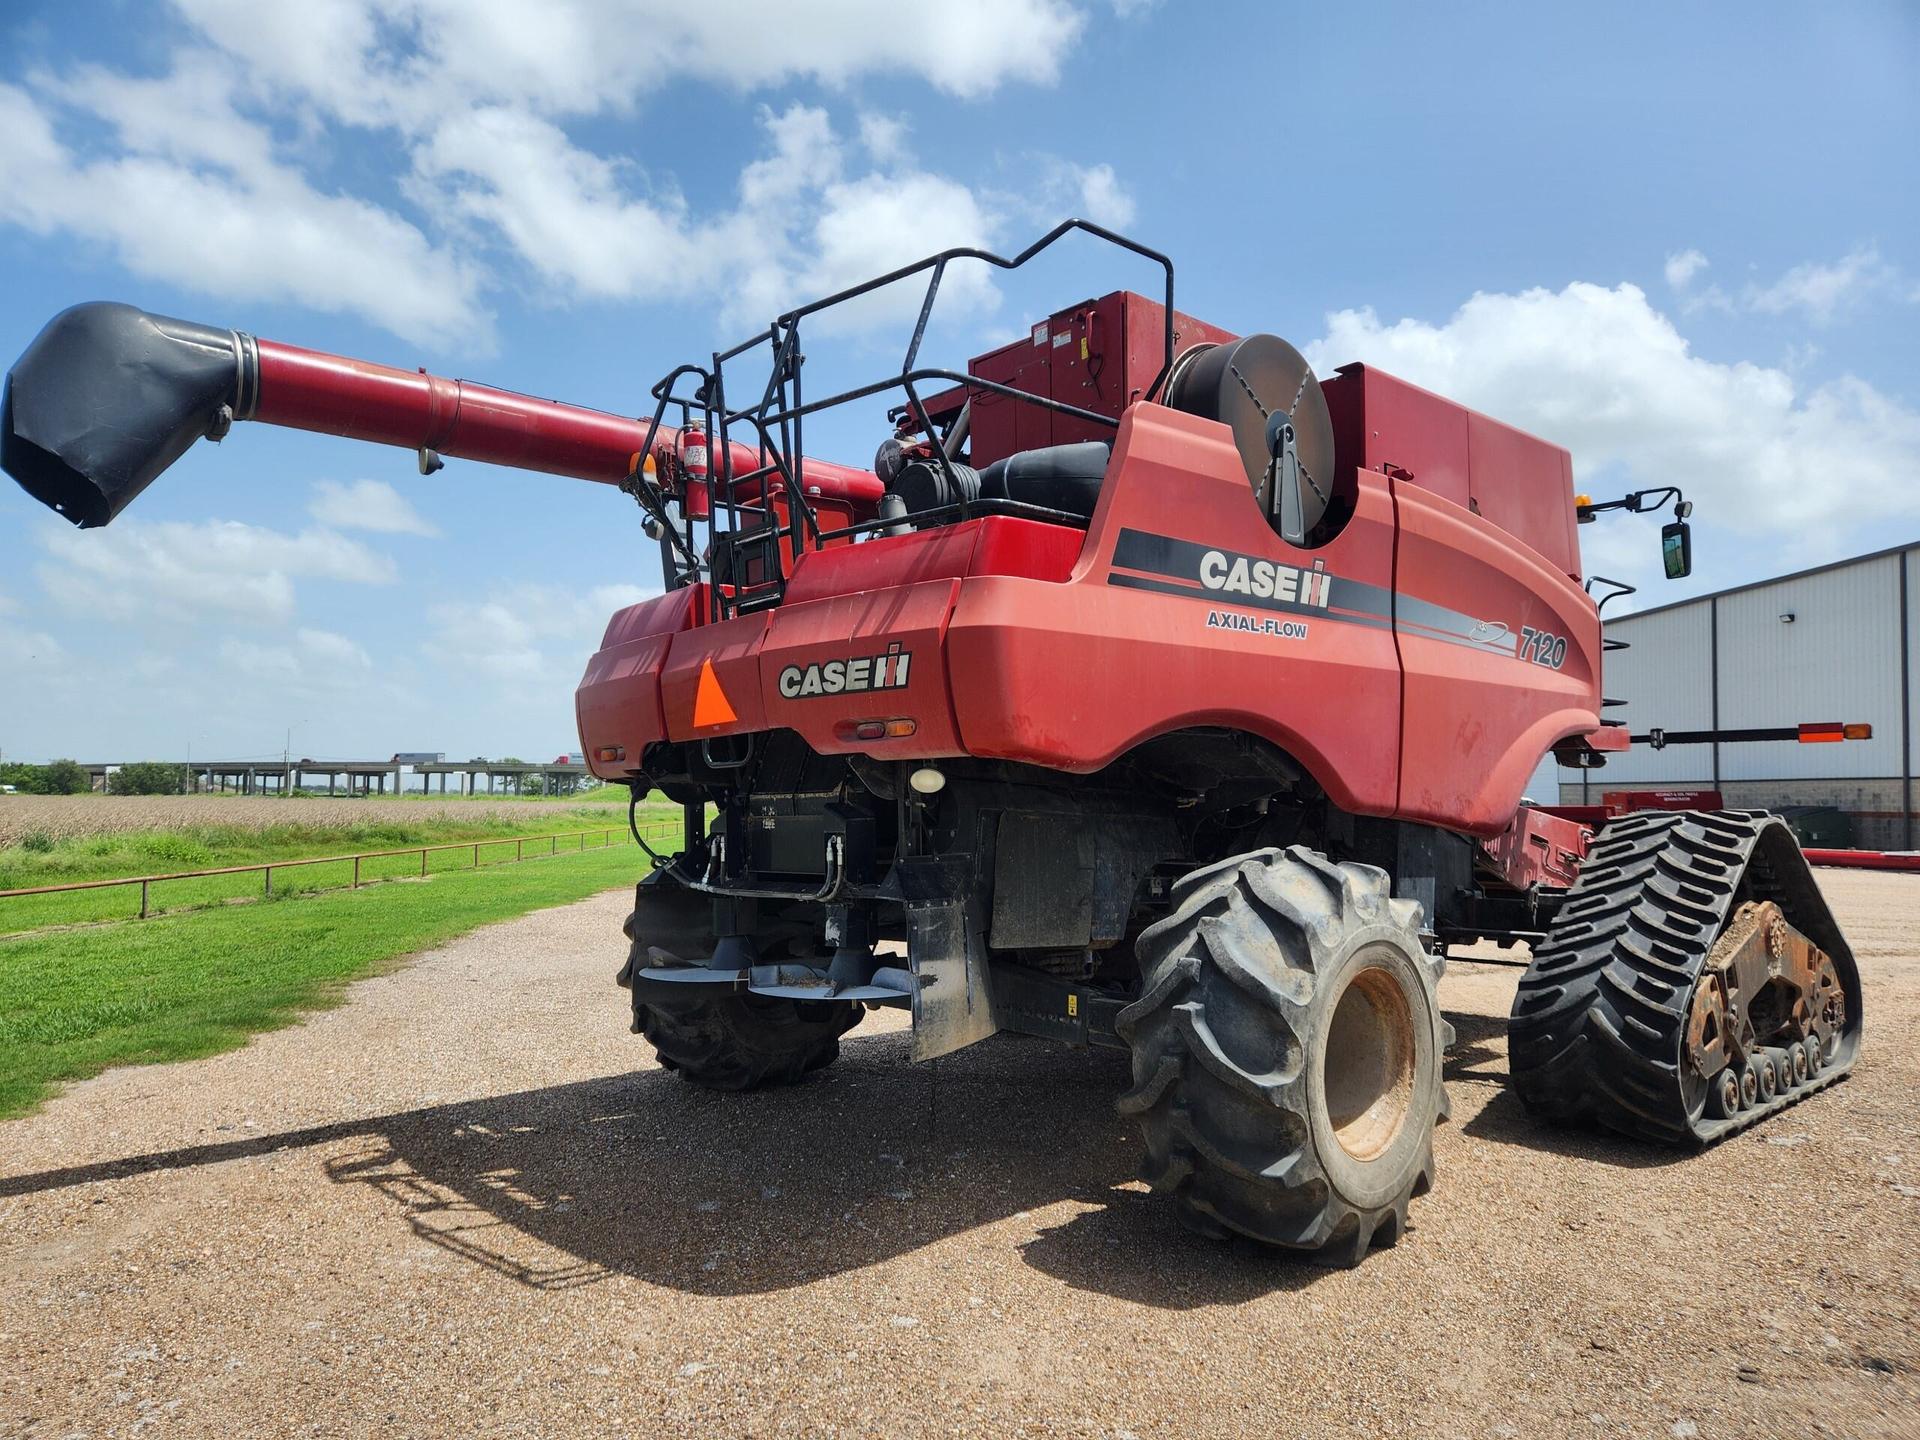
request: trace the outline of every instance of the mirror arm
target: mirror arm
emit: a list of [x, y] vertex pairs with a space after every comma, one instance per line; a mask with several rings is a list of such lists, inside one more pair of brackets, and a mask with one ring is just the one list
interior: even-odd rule
[[1621, 499], [1599, 502], [1576, 496], [1576, 518], [1579, 523], [1587, 523], [1600, 513], [1609, 511], [1622, 510], [1632, 513], [1650, 513], [1663, 507], [1669, 498], [1673, 499], [1675, 519], [1683, 522], [1691, 515], [1692, 503], [1686, 500], [1678, 486], [1666, 486], [1629, 493]]

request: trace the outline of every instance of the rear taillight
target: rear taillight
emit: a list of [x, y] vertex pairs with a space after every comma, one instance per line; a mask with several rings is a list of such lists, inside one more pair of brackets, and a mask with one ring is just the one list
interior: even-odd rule
[[1845, 741], [1871, 739], [1873, 734], [1871, 724], [1862, 722], [1808, 722], [1799, 724], [1797, 738], [1799, 743], [1836, 743]]
[[917, 731], [917, 722], [910, 718], [897, 718], [886, 720], [841, 721], [835, 728], [839, 738], [863, 741], [875, 741], [910, 737]]

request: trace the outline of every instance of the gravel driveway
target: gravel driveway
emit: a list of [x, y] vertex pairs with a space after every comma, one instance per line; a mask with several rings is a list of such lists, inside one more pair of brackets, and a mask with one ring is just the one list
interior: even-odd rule
[[910, 1066], [898, 1016], [876, 1015], [846, 1040], [842, 1063], [801, 1088], [747, 1097], [708, 1096], [655, 1068], [612, 983], [626, 898], [615, 893], [487, 929], [353, 988], [346, 1005], [207, 1062], [110, 1072], [0, 1131], [0, 1435], [986, 1435], [1866, 1437], [1920, 1434], [1920, 877], [1823, 875], [1868, 973], [1867, 1059], [1849, 1082], [1696, 1158], [1533, 1127], [1507, 1088], [1503, 1021], [1515, 972], [1456, 962], [1441, 991], [1462, 1043], [1447, 1064], [1455, 1120], [1437, 1136], [1439, 1179], [1404, 1243], [1349, 1272], [1308, 1269], [1252, 1247], [1190, 1240], [1132, 1178], [1137, 1138], [1112, 1108], [1125, 1060], [1004, 1036], [925, 1069]]

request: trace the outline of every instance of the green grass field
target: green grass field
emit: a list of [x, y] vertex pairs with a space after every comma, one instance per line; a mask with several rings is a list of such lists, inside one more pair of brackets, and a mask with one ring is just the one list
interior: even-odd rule
[[[0, 940], [0, 1118], [30, 1108], [60, 1082], [92, 1075], [112, 1065], [190, 1059], [237, 1047], [256, 1032], [293, 1023], [302, 1012], [335, 1002], [344, 983], [484, 924], [631, 883], [644, 872], [645, 857], [630, 843], [616, 848], [399, 883]], [[617, 932], [607, 938], [610, 965], [623, 944]]]
[[[628, 844], [624, 813], [604, 806], [555, 811], [550, 822], [438, 815], [405, 822], [381, 820], [346, 827], [292, 824], [253, 828], [223, 825], [116, 831], [56, 840], [39, 849], [20, 844], [0, 847], [0, 890], [331, 856], [415, 846], [460, 843], [463, 848], [428, 854], [427, 873], [437, 874], [515, 859], [514, 837], [535, 833], [559, 834], [554, 850]], [[0, 899], [0, 936], [51, 926], [126, 919], [139, 913], [138, 886]], [[167, 882], [149, 887], [152, 911], [176, 911], [262, 896], [264, 876], [250, 873]], [[352, 882], [353, 865], [340, 861], [275, 871], [275, 894], [339, 888]], [[361, 862], [362, 881], [419, 876], [418, 852]], [[646, 804], [639, 813], [644, 834], [678, 826], [678, 808]], [[536, 844], [526, 854], [545, 854], [545, 844]]]

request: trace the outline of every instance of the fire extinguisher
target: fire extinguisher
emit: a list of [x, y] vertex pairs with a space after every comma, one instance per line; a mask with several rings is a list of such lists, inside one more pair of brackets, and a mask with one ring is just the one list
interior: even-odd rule
[[697, 483], [704, 486], [709, 474], [709, 452], [706, 435], [702, 429], [695, 425], [690, 425], [679, 433], [677, 444], [677, 458], [682, 473], [690, 483]]
[[706, 433], [698, 424], [690, 424], [680, 432], [675, 445], [675, 459], [687, 513], [692, 518], [706, 518], [709, 512], [708, 479], [710, 471], [710, 453]]

